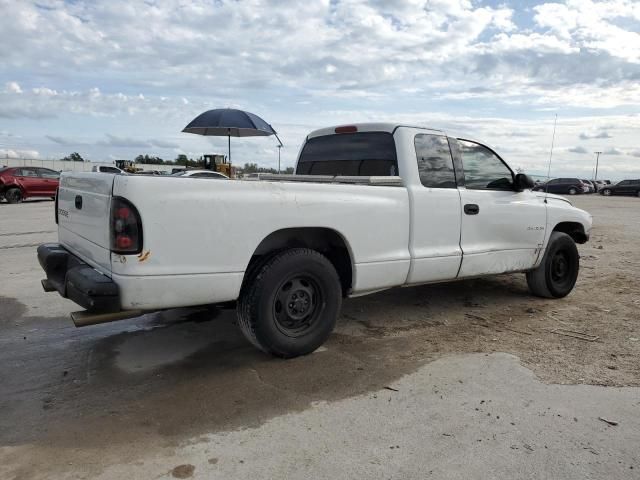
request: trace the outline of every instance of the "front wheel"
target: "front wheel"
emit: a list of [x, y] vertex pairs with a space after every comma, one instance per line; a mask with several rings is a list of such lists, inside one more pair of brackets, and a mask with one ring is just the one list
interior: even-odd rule
[[539, 267], [527, 273], [526, 278], [529, 289], [534, 295], [547, 298], [562, 298], [569, 294], [574, 287], [577, 280], [579, 269], [579, 255], [575, 242], [569, 235], [559, 232], [552, 232], [543, 260]]
[[342, 291], [339, 277], [332, 263], [324, 256], [316, 251], [303, 248], [293, 248], [273, 255], [262, 264], [250, 270], [251, 278], [247, 278], [243, 285], [237, 308], [238, 323], [245, 337], [254, 345], [265, 352], [279, 357], [290, 358], [311, 353], [325, 342], [333, 330], [341, 307]]
[[603, 193], [604, 196], [611, 196], [612, 192], [610, 189], [604, 189], [602, 193]]
[[572, 188], [569, 189], [568, 193], [571, 195], [573, 195], [577, 194], [577, 189], [572, 187]]

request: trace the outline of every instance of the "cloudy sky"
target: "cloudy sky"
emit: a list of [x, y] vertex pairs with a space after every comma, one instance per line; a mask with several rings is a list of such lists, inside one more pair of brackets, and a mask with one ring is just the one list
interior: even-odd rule
[[[265, 118], [282, 135], [284, 165], [292, 165], [305, 134], [314, 128], [341, 123], [386, 120], [429, 126], [467, 134], [492, 144], [512, 165], [533, 173], [545, 173], [555, 114], [558, 118], [553, 173], [592, 176], [596, 150], [603, 151], [600, 177], [640, 176], [640, 0], [499, 1], [461, 0], [236, 0], [110, 0], [106, 1], [0, 0], [0, 157], [15, 156], [58, 158], [75, 150], [96, 162], [148, 153], [170, 159], [183, 152], [191, 156], [226, 151], [226, 138], [202, 137], [179, 132], [196, 115], [209, 108], [232, 107], [249, 110]], [[232, 139], [234, 163], [255, 162], [268, 167], [278, 163], [274, 138]]]

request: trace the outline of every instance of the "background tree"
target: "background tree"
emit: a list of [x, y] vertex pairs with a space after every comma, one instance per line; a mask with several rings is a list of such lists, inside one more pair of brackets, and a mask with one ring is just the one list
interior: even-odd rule
[[184, 154], [180, 154], [176, 157], [175, 162], [175, 164], [180, 165], [182, 165], [186, 167], [203, 167], [205, 161], [201, 158], [197, 160], [190, 159]]
[[242, 169], [243, 174], [256, 173], [258, 172], [258, 165], [255, 163], [245, 163]]
[[150, 156], [147, 154], [143, 155], [139, 155], [135, 157], [134, 161], [139, 164], [164, 164], [165, 162], [162, 158], [155, 156]]
[[83, 157], [78, 153], [74, 152], [60, 160], [65, 161], [84, 162], [85, 161]]
[[[255, 163], [245, 163], [243, 167], [238, 168], [238, 172], [244, 175], [252, 173], [267, 173], [276, 174], [279, 172], [274, 168], [260, 167]], [[289, 167], [280, 173], [292, 174], [294, 171], [293, 167]]]

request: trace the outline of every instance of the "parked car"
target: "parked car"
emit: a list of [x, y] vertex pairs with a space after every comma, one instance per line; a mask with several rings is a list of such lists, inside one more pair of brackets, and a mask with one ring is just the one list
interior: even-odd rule
[[158, 176], [166, 176], [171, 175], [170, 172], [166, 171], [158, 170], [142, 170], [134, 172], [137, 175]]
[[0, 198], [6, 199], [8, 203], [19, 203], [26, 199], [34, 197], [46, 197], [55, 198], [57, 187], [58, 189], [60, 173], [50, 169], [39, 167], [9, 167], [0, 170]]
[[603, 196], [620, 195], [632, 195], [640, 197], [640, 179], [623, 180], [614, 185], [608, 185], [603, 188], [600, 192]]
[[[482, 143], [431, 129], [387, 123], [331, 127], [311, 132], [305, 139], [293, 175], [273, 175], [257, 181], [178, 182], [174, 179], [67, 172], [62, 177], [58, 198], [59, 243], [40, 245], [37, 255], [47, 277], [42, 284], [45, 291], [57, 291], [87, 310], [71, 314], [77, 326], [129, 318], [147, 311], [210, 304], [237, 304], [238, 323], [247, 340], [264, 351], [283, 358], [311, 353], [327, 339], [335, 326], [343, 297], [357, 296], [395, 287], [418, 285], [511, 272], [525, 272], [530, 292], [545, 298], [561, 298], [572, 292], [580, 269], [576, 243], [587, 243], [592, 225], [591, 216], [557, 195], [532, 192], [533, 180], [525, 174], [516, 174], [496, 152]], [[171, 192], [171, 201], [158, 201]]]
[[210, 170], [200, 169], [195, 169], [191, 170], [185, 170], [174, 173], [170, 176], [175, 177], [205, 178], [222, 179], [228, 179], [230, 178], [221, 173]]
[[597, 186], [595, 182], [590, 180], [584, 179], [582, 179], [582, 182], [588, 186], [589, 191], [585, 193], [596, 193], [597, 191]]
[[535, 186], [534, 191], [543, 191], [556, 194], [567, 194], [572, 195], [585, 193], [589, 193], [590, 188], [587, 183], [580, 179], [576, 178], [558, 178], [549, 180], [546, 184]]
[[608, 184], [603, 180], [595, 180], [595, 182], [597, 189], [598, 192]]
[[119, 168], [114, 166], [106, 166], [98, 165], [92, 167], [92, 171], [95, 172], [109, 173], [118, 174], [123, 174], [127, 172], [125, 172]]

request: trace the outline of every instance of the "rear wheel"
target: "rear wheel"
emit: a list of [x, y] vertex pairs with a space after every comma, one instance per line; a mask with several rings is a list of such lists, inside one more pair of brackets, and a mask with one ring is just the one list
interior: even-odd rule
[[21, 203], [23, 200], [23, 196], [22, 192], [20, 188], [14, 187], [7, 190], [4, 195], [8, 203], [14, 204]]
[[243, 333], [250, 342], [265, 352], [279, 357], [288, 358], [311, 353], [324, 343], [334, 328], [341, 304], [342, 294], [340, 279], [334, 267], [329, 260], [317, 251], [303, 248], [294, 248], [277, 253], [249, 272], [250, 276], [243, 285], [237, 309], [238, 321]]
[[636, 196], [639, 197], [640, 197], [640, 190], [636, 192]]
[[574, 287], [577, 280], [579, 269], [579, 255], [575, 242], [569, 235], [559, 232], [552, 232], [543, 260], [539, 267], [532, 271], [526, 273], [526, 277], [529, 288], [534, 295], [547, 298], [561, 298], [569, 294]]

